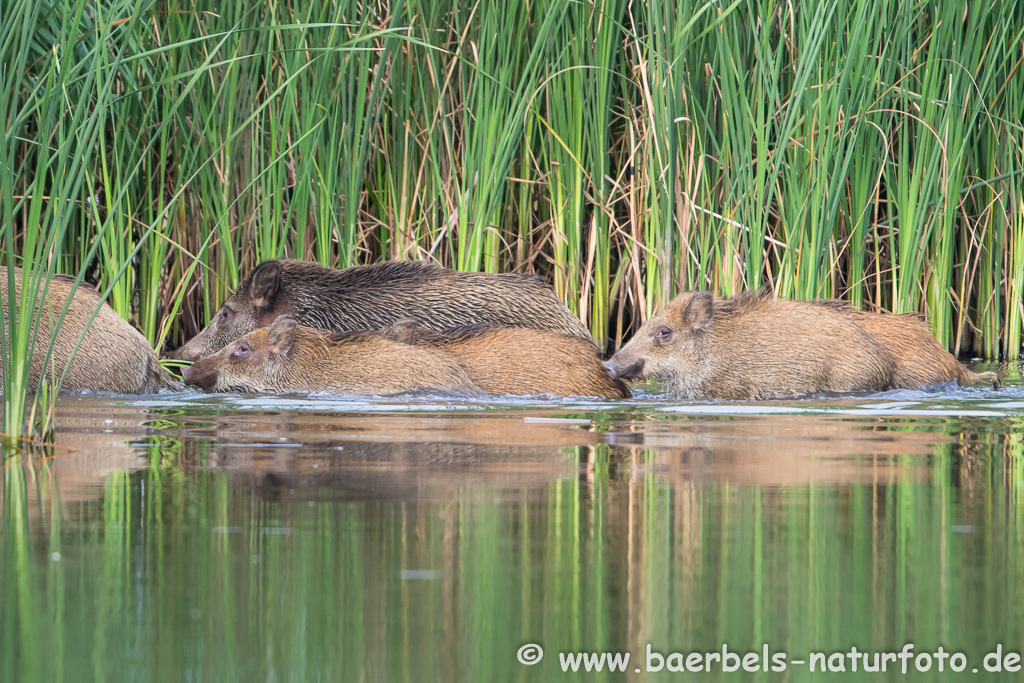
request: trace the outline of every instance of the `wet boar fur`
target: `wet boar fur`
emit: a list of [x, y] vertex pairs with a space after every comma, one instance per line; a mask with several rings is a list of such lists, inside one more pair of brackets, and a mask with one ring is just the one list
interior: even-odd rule
[[[76, 289], [74, 278], [62, 275], [51, 275], [45, 299], [37, 303], [36, 314], [40, 319], [36, 334], [29, 379], [30, 390], [35, 390], [45, 369], [45, 382], [51, 384], [59, 380], [74, 352], [73, 359], [61, 386], [62, 392], [103, 391], [127, 394], [155, 393], [162, 388], [180, 389], [181, 385], [161, 366], [156, 355], [144, 337], [106, 303], [102, 303], [96, 290], [80, 282]], [[9, 336], [8, 327], [8, 273], [6, 267], [0, 267], [0, 294], [2, 298], [5, 337]], [[71, 302], [57, 333], [52, 354], [47, 362], [50, 338], [70, 295]], [[22, 283], [22, 271], [15, 268], [15, 292], [20, 302]], [[74, 350], [88, 323], [88, 329], [78, 349]], [[43, 296], [43, 283], [41, 279], [39, 298]], [[0, 364], [0, 383], [3, 377], [3, 368]]]
[[432, 263], [395, 261], [336, 270], [315, 263], [292, 260], [277, 260], [261, 263], [241, 284], [198, 335], [168, 356], [191, 361], [213, 353], [249, 332], [269, 324], [280, 315], [292, 315], [301, 325], [340, 332], [359, 330], [379, 330], [404, 318], [413, 318], [428, 329], [439, 330], [462, 324], [486, 323], [560, 331], [592, 342], [587, 328], [558, 300], [550, 286], [533, 274], [492, 274], [457, 272]]
[[625, 384], [608, 376], [593, 345], [588, 341], [554, 331], [487, 325], [460, 326], [437, 332], [422, 327], [414, 320], [406, 319], [398, 322], [385, 331], [384, 337], [405, 343], [436, 348], [454, 356], [468, 368], [474, 381], [483, 391], [493, 395], [519, 395], [542, 394], [589, 396], [612, 398], [627, 398], [631, 395]]
[[716, 297], [707, 292], [685, 292], [670, 302], [662, 311], [647, 321], [630, 341], [605, 364], [611, 376], [625, 379], [648, 377], [664, 383], [680, 397], [692, 399], [763, 399], [801, 395], [821, 391], [884, 390], [892, 388], [896, 365], [890, 353], [849, 316], [827, 307], [805, 302], [776, 299], [757, 293], [744, 293], [728, 299]]
[[283, 316], [267, 327], [258, 329], [229, 344], [215, 354], [200, 359], [184, 372], [186, 383], [208, 391], [233, 391], [275, 393], [292, 392], [318, 392], [373, 395], [390, 395], [419, 390], [453, 392], [468, 395], [480, 395], [467, 370], [456, 358], [436, 349], [411, 346], [383, 338], [379, 332], [334, 333], [298, 325], [294, 318]]
[[881, 314], [862, 311], [844, 302], [833, 300], [822, 300], [815, 302], [846, 314], [886, 348], [897, 364], [894, 380], [895, 389], [916, 389], [955, 379], [962, 387], [986, 382], [998, 387], [998, 377], [994, 372], [975, 373], [969, 370], [941, 345], [932, 334], [924, 317], [918, 314]]

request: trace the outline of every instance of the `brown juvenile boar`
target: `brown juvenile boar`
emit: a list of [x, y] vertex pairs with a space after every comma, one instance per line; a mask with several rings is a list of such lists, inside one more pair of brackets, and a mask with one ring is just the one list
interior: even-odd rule
[[207, 391], [280, 392], [318, 392], [375, 395], [390, 395], [418, 390], [442, 391], [473, 395], [482, 393], [474, 384], [467, 369], [456, 358], [436, 349], [415, 347], [386, 339], [376, 332], [334, 333], [298, 325], [294, 318], [283, 316], [268, 326], [249, 333], [212, 355], [200, 359], [183, 373], [186, 383]]
[[467, 367], [476, 385], [489, 394], [497, 395], [545, 394], [627, 398], [631, 395], [624, 383], [610, 378], [605, 371], [593, 345], [585, 340], [554, 331], [486, 325], [460, 326], [437, 332], [421, 327], [414, 319], [404, 319], [386, 330], [384, 336], [400, 342], [439, 349], [454, 356]]
[[[103, 391], [127, 394], [155, 393], [162, 388], [181, 389], [180, 385], [160, 364], [156, 355], [145, 338], [106, 303], [101, 303], [99, 293], [88, 285], [80, 284], [75, 288], [75, 279], [64, 275], [52, 275], [43, 299], [45, 276], [41, 278], [36, 313], [40, 318], [36, 333], [29, 376], [29, 390], [34, 391], [45, 371], [45, 383], [52, 384], [59, 380], [74, 352], [73, 359], [61, 386], [62, 392]], [[8, 272], [6, 267], [0, 267], [0, 294], [2, 299], [5, 340], [8, 336]], [[71, 302], [57, 333], [52, 353], [47, 361], [51, 335], [70, 295]], [[14, 271], [16, 297], [21, 301], [22, 271], [18, 267]], [[3, 380], [3, 368], [0, 364], [0, 384]], [[86, 334], [75, 352], [84, 329]]]
[[685, 292], [670, 302], [662, 311], [647, 321], [630, 341], [605, 364], [612, 378], [653, 378], [665, 384], [679, 396], [690, 399], [762, 399], [800, 395], [820, 391], [886, 390], [892, 388], [896, 364], [887, 350], [859, 326], [849, 315], [814, 303], [769, 298], [758, 293], [744, 293], [728, 299], [716, 297], [707, 292]]
[[589, 332], [556, 297], [552, 289], [537, 276], [524, 274], [494, 274], [459, 272], [425, 262], [388, 262], [337, 270], [314, 263], [291, 260], [278, 260], [261, 263], [239, 286], [200, 333], [169, 356], [190, 361], [213, 353], [248, 332], [267, 325], [280, 315], [292, 315], [301, 325], [340, 332], [358, 330], [379, 330], [403, 318], [415, 318], [426, 328], [440, 330], [460, 324], [487, 323], [560, 331], [590, 341]]
[[965, 367], [935, 339], [923, 317], [917, 314], [880, 314], [861, 311], [847, 303], [825, 299], [821, 303], [848, 314], [866, 331], [886, 348], [895, 360], [896, 368], [894, 386], [901, 389], [916, 389], [955, 379], [962, 386], [984, 383], [991, 383], [998, 388], [998, 377], [994, 372], [974, 373]]

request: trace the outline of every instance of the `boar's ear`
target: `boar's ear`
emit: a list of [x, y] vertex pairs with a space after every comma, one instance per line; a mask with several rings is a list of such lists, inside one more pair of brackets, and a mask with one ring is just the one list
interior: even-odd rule
[[409, 318], [405, 318], [397, 321], [385, 330], [383, 336], [386, 339], [400, 343], [411, 345], [415, 345], [416, 337], [418, 328], [418, 324], [416, 320]]
[[291, 348], [295, 339], [297, 324], [295, 319], [290, 316], [280, 316], [269, 326], [267, 337], [268, 349], [272, 354], [281, 355], [287, 355]]
[[280, 263], [276, 261], [270, 261], [259, 265], [253, 273], [249, 287], [249, 295], [254, 306], [258, 309], [264, 309], [269, 307], [275, 298], [280, 286], [281, 274], [282, 269]]
[[684, 325], [689, 329], [694, 331], [706, 329], [711, 323], [713, 316], [713, 297], [710, 292], [704, 291], [695, 294], [684, 310], [682, 315]]

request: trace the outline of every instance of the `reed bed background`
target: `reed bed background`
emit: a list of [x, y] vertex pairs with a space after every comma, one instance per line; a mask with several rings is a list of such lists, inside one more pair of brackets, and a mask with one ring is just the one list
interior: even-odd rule
[[[937, 338], [955, 353], [1014, 359], [1021, 354], [1024, 275], [1024, 129], [1024, 7], [1015, 2], [833, 0], [824, 3], [567, 0], [443, 3], [432, 0], [301, 3], [214, 3], [5, 0], [0, 6], [0, 106], [5, 120], [0, 179], [3, 251], [6, 262], [73, 274], [101, 286], [112, 306], [157, 345], [175, 346], [198, 330], [251, 266], [264, 259], [289, 256], [341, 267], [387, 259], [429, 259], [463, 270], [539, 272], [609, 351], [679, 290], [708, 288], [726, 294], [766, 285], [787, 298], [841, 297], [871, 309], [927, 312]], [[6, 346], [20, 349], [14, 324]]]

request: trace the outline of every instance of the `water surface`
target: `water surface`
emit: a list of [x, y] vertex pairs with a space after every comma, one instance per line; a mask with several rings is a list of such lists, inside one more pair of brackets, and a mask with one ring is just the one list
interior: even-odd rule
[[[1024, 387], [1011, 377], [1003, 389], [952, 389], [753, 403], [682, 403], [643, 393], [631, 401], [543, 400], [452, 401], [429, 397], [382, 400], [316, 396], [246, 397], [189, 393], [138, 398], [68, 396], [58, 402], [56, 447], [5, 459], [0, 554], [0, 681], [283, 681], [812, 680], [810, 653], [896, 652], [913, 642], [913, 654], [960, 651], [968, 665], [963, 673], [917, 672], [912, 658], [905, 680], [974, 677], [1005, 680], [982, 666], [986, 653], [1024, 651]], [[724, 673], [720, 661], [700, 673], [647, 672], [647, 648], [661, 655], [720, 652], [786, 654], [786, 670]], [[625, 673], [563, 673], [562, 660], [576, 652], [631, 653]], [[537, 664], [521, 665], [516, 652], [532, 643], [545, 651]], [[892, 675], [853, 673], [845, 655], [845, 680], [888, 680]]]

